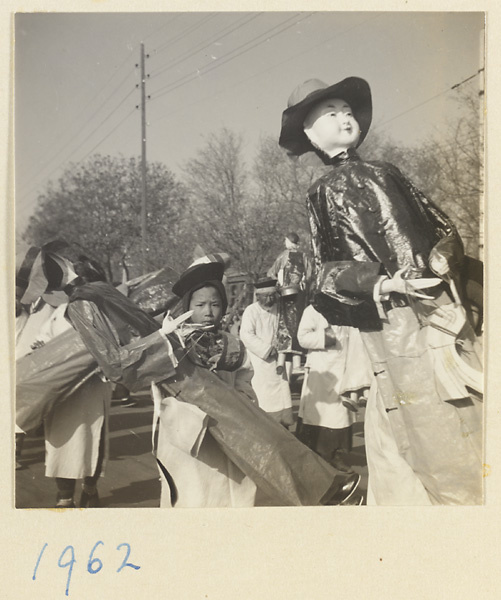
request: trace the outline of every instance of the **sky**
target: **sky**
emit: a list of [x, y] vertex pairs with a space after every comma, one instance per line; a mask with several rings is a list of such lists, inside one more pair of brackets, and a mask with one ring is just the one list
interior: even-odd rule
[[307, 79], [318, 78], [330, 84], [352, 75], [365, 78], [371, 86], [373, 101], [373, 130], [383, 131], [400, 144], [415, 145], [432, 135], [439, 135], [456, 107], [454, 85], [474, 76], [466, 85], [482, 85], [481, 74], [484, 18], [482, 13], [312, 12], [162, 13], [47, 13], [17, 14], [15, 24], [15, 124], [16, 230], [21, 234], [49, 180], [57, 180], [68, 166], [97, 153], [139, 157], [141, 150], [140, 84], [140, 45], [143, 41], [146, 52], [147, 134], [147, 160], [162, 162], [177, 175], [182, 175], [182, 166], [200, 150], [210, 135], [225, 126], [243, 136], [246, 159], [250, 162], [262, 136], [272, 136], [278, 140], [282, 113], [294, 88]]

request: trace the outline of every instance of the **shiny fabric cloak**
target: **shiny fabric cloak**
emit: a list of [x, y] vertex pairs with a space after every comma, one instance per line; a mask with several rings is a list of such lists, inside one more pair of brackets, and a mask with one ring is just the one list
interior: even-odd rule
[[[377, 379], [366, 413], [366, 448], [369, 467], [369, 501], [378, 504], [479, 504], [482, 499], [481, 461], [482, 405], [470, 397], [466, 386], [461, 383], [461, 374], [453, 363], [443, 359], [454, 350], [455, 336], [447, 336], [437, 339], [431, 326], [418, 320], [417, 313], [426, 313], [425, 301], [410, 302], [405, 295], [393, 294], [375, 303], [375, 290], [381, 276], [392, 276], [399, 268], [408, 267], [414, 277], [432, 276], [428, 266], [430, 252], [435, 248], [448, 259], [453, 275], [457, 278], [463, 253], [461, 241], [453, 224], [444, 213], [430, 202], [392, 164], [362, 161], [353, 149], [332, 159], [333, 170], [315, 183], [310, 190], [307, 204], [318, 276], [314, 305], [332, 324], [356, 326], [360, 329]], [[444, 286], [434, 290], [436, 308], [453, 304]]]
[[[429, 252], [435, 247], [448, 257], [454, 274], [458, 273], [463, 254], [463, 247], [455, 226], [443, 212], [433, 204], [394, 166], [388, 163], [362, 161], [355, 150], [350, 149], [332, 160], [333, 170], [321, 178], [310, 188], [307, 203], [316, 271], [319, 278], [313, 304], [332, 324], [349, 325], [366, 330], [379, 330], [382, 325], [373, 298], [374, 285], [382, 275], [393, 276], [401, 267], [408, 267], [412, 277], [433, 277], [428, 265]], [[394, 293], [391, 305], [407, 305], [406, 298]], [[322, 268], [325, 263], [333, 263], [327, 268]]]
[[[24, 340], [25, 346], [29, 347], [35, 340], [43, 341], [45, 345], [16, 360], [17, 379], [16, 422], [28, 430], [36, 429], [43, 421], [45, 440], [45, 473], [47, 477], [58, 477], [77, 479], [93, 475], [96, 471], [101, 435], [105, 435], [105, 462], [108, 449], [107, 416], [111, 399], [111, 386], [95, 374], [87, 378], [85, 374], [94, 372], [95, 362], [79, 339], [78, 335], [64, 317], [65, 305], [54, 309], [46, 304], [43, 321], [37, 318], [36, 327], [32, 326], [24, 332], [30, 338]], [[38, 318], [41, 313], [34, 313]]]
[[[154, 412], [153, 439], [154, 453], [157, 459], [162, 483], [160, 502], [160, 508], [174, 507], [179, 508], [193, 507], [197, 508], [218, 507], [249, 507], [255, 504], [256, 484], [238, 468], [215, 440], [208, 428], [210, 417], [199, 408], [166, 394], [167, 390], [161, 390], [159, 386], [152, 386], [152, 395], [155, 408]], [[241, 401], [255, 402], [246, 366], [237, 367], [240, 361], [231, 360], [239, 353], [237, 348], [242, 342], [224, 333], [226, 347], [233, 348], [229, 353], [229, 363], [215, 345], [214, 350], [223, 360], [223, 364], [218, 364], [216, 375], [239, 393], [245, 394]], [[208, 368], [205, 349], [200, 360], [196, 358], [198, 344], [186, 351], [195, 364], [203, 364]]]

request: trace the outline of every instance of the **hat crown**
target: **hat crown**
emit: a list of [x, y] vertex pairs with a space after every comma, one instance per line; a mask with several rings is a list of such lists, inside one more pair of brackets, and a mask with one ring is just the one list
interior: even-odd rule
[[317, 91], [325, 89], [330, 86], [319, 79], [309, 79], [298, 86], [294, 89], [288, 100], [288, 106], [289, 108], [301, 102], [311, 94]]
[[254, 282], [254, 289], [259, 290], [267, 288], [272, 288], [276, 287], [277, 283], [278, 283], [277, 280], [269, 277], [264, 277], [259, 279], [255, 284]]
[[295, 244], [298, 244], [300, 240], [300, 239], [297, 233], [293, 232], [289, 232], [286, 236], [287, 239], [291, 242]]
[[225, 269], [223, 264], [219, 262], [208, 262], [193, 265], [183, 272], [172, 288], [172, 292], [179, 297], [182, 297], [190, 292], [196, 287], [202, 285], [207, 282], [214, 281], [222, 281]]
[[282, 114], [282, 126], [279, 139], [279, 145], [286, 149], [290, 155], [299, 156], [314, 149], [304, 132], [304, 121], [315, 104], [321, 101], [335, 98], [342, 99], [350, 105], [353, 114], [360, 127], [361, 134], [356, 147], [362, 143], [366, 136], [372, 120], [372, 102], [369, 84], [364, 80], [358, 77], [349, 77], [332, 85], [328, 85], [319, 79], [309, 79], [294, 89], [288, 101], [288, 106]]

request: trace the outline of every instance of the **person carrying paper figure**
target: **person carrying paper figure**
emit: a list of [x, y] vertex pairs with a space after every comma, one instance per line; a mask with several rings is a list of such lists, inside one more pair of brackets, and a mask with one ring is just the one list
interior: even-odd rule
[[199, 409], [207, 415], [210, 434], [230, 460], [265, 493], [282, 505], [331, 505], [359, 503], [359, 499], [354, 493], [360, 481], [359, 475], [344, 475], [329, 465], [256, 406], [242, 397], [203, 364], [199, 364], [199, 359], [209, 361], [217, 370], [221, 357], [228, 356], [227, 352], [202, 354], [187, 352], [174, 332], [172, 318], [164, 319], [163, 324], [158, 323], [109, 284], [100, 281], [90, 282], [82, 276], [82, 255], [63, 242], [56, 242], [43, 248], [44, 266], [49, 289], [64, 290], [68, 297], [67, 317], [78, 332], [87, 348], [109, 380], [122, 383], [133, 392], [151, 384], [158, 387], [162, 397], [174, 397]]

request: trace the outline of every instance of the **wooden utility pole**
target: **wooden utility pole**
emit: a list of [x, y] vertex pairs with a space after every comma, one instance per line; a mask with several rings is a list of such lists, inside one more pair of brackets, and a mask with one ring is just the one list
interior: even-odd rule
[[141, 137], [142, 141], [141, 148], [141, 177], [142, 175], [141, 198], [142, 202], [141, 219], [142, 251], [142, 273], [145, 274], [148, 272], [148, 258], [147, 235], [147, 197], [146, 174], [146, 100], [145, 83], [146, 79], [145, 68], [145, 58], [144, 43], [141, 43], [141, 55], [140, 59], [141, 75]]

